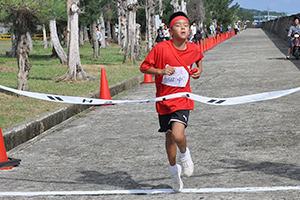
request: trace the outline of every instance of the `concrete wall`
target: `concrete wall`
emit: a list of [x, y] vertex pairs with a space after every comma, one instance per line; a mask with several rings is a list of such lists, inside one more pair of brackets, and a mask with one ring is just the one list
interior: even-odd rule
[[294, 17], [296, 16], [300, 16], [300, 13], [296, 15], [287, 16], [268, 21], [261, 24], [261, 28], [270, 32], [271, 32], [277, 36], [287, 41], [289, 41], [289, 39], [287, 36], [290, 26], [294, 24]]

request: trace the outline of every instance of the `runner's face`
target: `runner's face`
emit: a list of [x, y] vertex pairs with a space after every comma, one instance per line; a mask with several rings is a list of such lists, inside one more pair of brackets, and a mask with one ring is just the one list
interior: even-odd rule
[[189, 23], [187, 21], [183, 20], [179, 20], [175, 22], [171, 30], [174, 39], [182, 40], [186, 40], [186, 39], [189, 35]]

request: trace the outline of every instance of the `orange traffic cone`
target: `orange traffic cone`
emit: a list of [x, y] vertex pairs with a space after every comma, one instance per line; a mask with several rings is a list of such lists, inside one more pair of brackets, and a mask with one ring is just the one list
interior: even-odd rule
[[8, 158], [6, 153], [6, 149], [5, 146], [4, 141], [1, 130], [1, 126], [0, 129], [0, 170], [4, 170], [11, 169], [14, 167], [19, 165], [21, 160], [19, 159]]
[[145, 72], [144, 77], [144, 82], [140, 83], [143, 85], [144, 84], [153, 84], [154, 82], [151, 74], [146, 74]]
[[[103, 68], [101, 68], [101, 77], [100, 92], [100, 99], [104, 99], [111, 100], [111, 96], [107, 80], [105, 72], [105, 69]], [[113, 104], [109, 104], [107, 105], [111, 105]]]

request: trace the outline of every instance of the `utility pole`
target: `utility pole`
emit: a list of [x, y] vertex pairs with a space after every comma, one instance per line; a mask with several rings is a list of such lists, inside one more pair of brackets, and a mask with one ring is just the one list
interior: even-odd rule
[[267, 6], [268, 16], [267, 20], [269, 21], [270, 20], [269, 13], [269, 6]]

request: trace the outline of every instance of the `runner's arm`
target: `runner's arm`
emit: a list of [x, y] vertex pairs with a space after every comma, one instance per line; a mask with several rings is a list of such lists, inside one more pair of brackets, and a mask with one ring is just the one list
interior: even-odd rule
[[170, 75], [174, 74], [175, 70], [176, 69], [170, 66], [165, 67], [167, 68], [161, 69], [160, 69], [152, 67], [146, 70], [141, 70], [142, 74], [143, 73], [158, 75]]
[[192, 74], [191, 77], [195, 79], [201, 78], [200, 77], [203, 70], [202, 67], [202, 60], [200, 60], [197, 62], [196, 63], [198, 70], [198, 71]]

